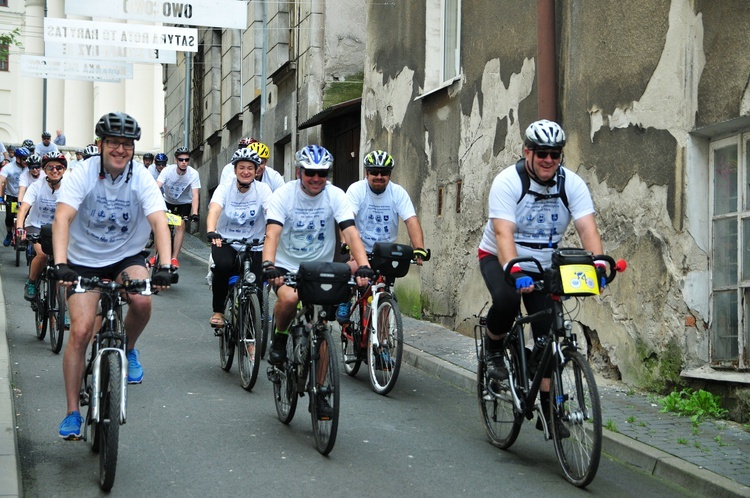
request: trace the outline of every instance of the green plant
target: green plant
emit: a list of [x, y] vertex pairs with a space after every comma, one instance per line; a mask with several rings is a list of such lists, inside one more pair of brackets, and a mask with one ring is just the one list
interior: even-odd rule
[[678, 444], [686, 445], [687, 443], [687, 439], [683, 438], [678, 438], [677, 441]]
[[721, 407], [721, 399], [720, 397], [702, 389], [694, 391], [688, 387], [679, 391], [674, 391], [659, 401], [662, 405], [661, 412], [674, 412], [681, 416], [690, 416], [694, 426], [706, 418], [713, 418], [720, 419], [725, 418], [728, 414], [728, 410]]
[[636, 418], [637, 417], [630, 415], [626, 420], [627, 423], [631, 423], [631, 424], [635, 422]]
[[406, 286], [402, 286], [395, 289], [399, 307], [402, 313], [407, 316], [417, 319], [422, 319], [422, 300], [418, 290], [414, 288]]
[[727, 443], [723, 443], [721, 435], [717, 435], [714, 439], [720, 447], [727, 446]]
[[618, 432], [618, 429], [616, 424], [613, 420], [609, 419], [608, 418], [604, 425], [604, 428], [612, 432]]

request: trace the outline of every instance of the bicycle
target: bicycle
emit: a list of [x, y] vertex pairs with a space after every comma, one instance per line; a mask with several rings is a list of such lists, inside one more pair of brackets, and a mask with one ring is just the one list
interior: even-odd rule
[[[31, 306], [35, 313], [35, 320], [37, 339], [44, 340], [48, 327], [51, 350], [57, 355], [61, 351], [64, 337], [64, 331], [69, 327], [67, 317], [67, 301], [65, 287], [60, 285], [56, 282], [54, 264], [51, 247], [45, 248], [46, 243], [41, 241], [45, 238], [40, 233], [27, 236], [31, 246], [38, 242], [43, 244], [43, 251], [49, 255], [46, 266], [39, 275], [36, 294]], [[44, 249], [48, 249], [48, 254]]]
[[89, 426], [93, 425], [92, 451], [100, 456], [100, 488], [108, 492], [114, 484], [118, 456], [119, 426], [126, 423], [127, 378], [127, 337], [125, 332], [122, 311], [126, 301], [122, 293], [138, 293], [145, 296], [152, 295], [150, 280], [130, 280], [125, 272], [122, 272], [123, 283], [99, 278], [79, 278], [72, 292], [97, 291], [101, 293], [100, 306], [101, 325], [92, 342], [84, 376], [82, 389], [80, 395], [80, 405], [88, 407], [84, 425], [83, 440], [87, 442]]
[[[531, 257], [517, 258], [508, 263], [509, 267], [523, 263], [532, 263], [544, 277], [534, 281], [535, 290], [550, 293], [551, 308], [528, 315], [519, 314], [510, 331], [503, 340], [502, 355], [509, 379], [499, 382], [488, 378], [486, 372], [484, 333], [486, 326], [486, 317], [481, 317], [474, 330], [478, 366], [477, 373], [477, 392], [481, 416], [487, 436], [493, 445], [506, 450], [516, 441], [524, 418], [530, 420], [537, 414], [542, 424], [545, 440], [553, 439], [558, 460], [566, 479], [575, 486], [583, 488], [595, 478], [601, 456], [602, 434], [601, 408], [594, 375], [585, 357], [579, 352], [576, 335], [572, 331], [572, 318], [563, 305], [563, 300], [573, 296], [599, 295], [599, 280], [593, 264], [594, 259], [606, 261], [609, 266], [606, 283], [613, 282], [617, 272], [625, 271], [626, 264], [622, 259], [616, 263], [610, 256], [601, 255], [593, 256], [586, 251], [575, 249], [558, 249], [553, 254], [552, 267], [545, 272], [539, 261]], [[553, 322], [548, 334], [536, 341], [544, 349], [532, 352], [525, 347], [524, 329], [526, 325], [551, 315]], [[546, 377], [551, 378], [549, 405], [545, 407], [536, 402], [542, 381]], [[506, 274], [507, 283], [513, 284], [510, 276]], [[538, 361], [536, 369], [531, 366]]]
[[[252, 248], [259, 246], [263, 243], [257, 239], [250, 241], [246, 239], [222, 239], [222, 244], [241, 244], [236, 256], [241, 268], [241, 275], [232, 276], [229, 280], [230, 289], [226, 299], [223, 317], [224, 326], [215, 330], [215, 335], [220, 338], [220, 356], [221, 368], [227, 372], [231, 369], [236, 345], [238, 356], [238, 367], [242, 387], [250, 392], [256, 383], [260, 364], [260, 357], [258, 353], [263, 347], [260, 305], [258, 295], [259, 291], [255, 275], [251, 270], [252, 260]], [[260, 258], [260, 252], [255, 252]]]
[[[356, 289], [354, 305], [350, 309], [348, 324], [341, 325], [341, 338], [344, 369], [349, 376], [356, 376], [363, 361], [368, 365], [369, 376], [372, 388], [377, 394], [386, 395], [393, 389], [400, 373], [403, 353], [403, 333], [402, 316], [392, 289], [396, 279], [405, 276], [413, 263], [413, 248], [407, 245], [391, 243], [376, 243], [373, 248], [373, 253], [368, 256], [372, 267], [375, 272], [375, 278], [369, 286]], [[430, 260], [430, 251], [424, 261]], [[373, 308], [376, 319], [372, 319]]]
[[[173, 245], [174, 241], [174, 232], [176, 226], [181, 226], [183, 222], [188, 222], [190, 217], [182, 217], [167, 211], [165, 212], [168, 226], [170, 231], [170, 239]], [[146, 258], [146, 265], [149, 272], [149, 278], [153, 277], [154, 268], [158, 267], [159, 255], [157, 251], [154, 251], [154, 255], [150, 257]], [[150, 235], [149, 241], [146, 246], [146, 248], [150, 248], [154, 245], [153, 236], [153, 231]]]
[[[288, 425], [295, 415], [298, 398], [308, 393], [313, 432], [317, 450], [325, 456], [333, 449], [336, 440], [339, 419], [340, 385], [338, 363], [328, 318], [334, 316], [330, 308], [351, 297], [351, 287], [356, 285], [351, 277], [351, 271], [347, 263], [333, 263], [318, 262], [301, 264], [298, 272], [285, 275], [284, 284], [297, 289], [300, 300], [296, 315], [292, 321], [290, 338], [287, 342], [287, 358], [281, 366], [269, 366], [267, 373], [268, 378], [273, 384], [274, 400], [279, 420]], [[320, 408], [326, 404], [330, 407], [330, 414], [323, 413]]]

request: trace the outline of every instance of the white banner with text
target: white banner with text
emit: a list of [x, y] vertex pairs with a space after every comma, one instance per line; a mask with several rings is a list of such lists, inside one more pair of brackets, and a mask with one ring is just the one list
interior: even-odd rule
[[65, 3], [65, 14], [94, 17], [107, 17], [117, 19], [132, 20], [204, 27], [212, 27], [245, 29], [247, 25], [248, 2], [244, 0], [197, 0], [190, 2], [176, 1], [130, 0], [70, 0]]
[[46, 17], [44, 21], [44, 42], [84, 44], [102, 46], [114, 46], [143, 49], [152, 49], [197, 52], [198, 46], [198, 31], [194, 28], [181, 28], [162, 26], [152, 26], [133, 24], [100, 22], [52, 18]]
[[153, 63], [176, 64], [177, 52], [172, 50], [142, 49], [129, 47], [67, 43], [60, 43], [50, 42], [45, 44], [45, 56], [55, 58], [65, 58], [99, 60], [118, 61], [136, 63]]
[[133, 64], [118, 62], [106, 62], [90, 60], [55, 58], [36, 56], [20, 55], [21, 74], [26, 77], [74, 80], [84, 80], [114, 82], [133, 78]]

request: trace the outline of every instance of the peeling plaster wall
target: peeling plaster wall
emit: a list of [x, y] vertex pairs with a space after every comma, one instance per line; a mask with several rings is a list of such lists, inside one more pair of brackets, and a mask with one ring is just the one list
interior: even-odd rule
[[[660, 355], [671, 342], [680, 345], [686, 367], [704, 365], [709, 359], [709, 328], [711, 317], [709, 257], [710, 241], [708, 150], [711, 138], [726, 130], [721, 124], [750, 114], [750, 1], [730, 0], [724, 2], [676, 0], [602, 2], [595, 0], [557, 3], [559, 119], [567, 131], [566, 165], [579, 173], [590, 186], [597, 210], [597, 219], [607, 252], [627, 259], [631, 267], [603, 297], [586, 301], [577, 317], [597, 332], [604, 349], [625, 380], [637, 384], [644, 377], [646, 356]], [[462, 29], [461, 80], [447, 88], [414, 101], [425, 92], [426, 47], [424, 6], [412, 1], [384, 6], [368, 3], [368, 43], [363, 104], [362, 149], [385, 146], [399, 162], [393, 179], [406, 187], [415, 202], [429, 245], [436, 257], [418, 273], [429, 317], [469, 334], [474, 323], [471, 318], [488, 298], [476, 261], [476, 250], [487, 216], [487, 194], [493, 177], [521, 154], [521, 131], [537, 117], [535, 4], [505, 1], [463, 0]], [[714, 134], [697, 134], [697, 128], [716, 126]], [[438, 216], [438, 192], [443, 191], [442, 216]], [[576, 245], [577, 237], [569, 232], [566, 242]], [[393, 36], [376, 36], [387, 31]]]

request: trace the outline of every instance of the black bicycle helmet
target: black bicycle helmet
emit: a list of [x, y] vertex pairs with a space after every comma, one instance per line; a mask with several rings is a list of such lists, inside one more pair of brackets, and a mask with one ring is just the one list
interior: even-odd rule
[[30, 168], [33, 166], [37, 165], [41, 165], [42, 158], [37, 154], [35, 153], [29, 156], [26, 161], [28, 167]]
[[142, 158], [145, 160], [148, 159], [153, 161], [154, 159], [154, 154], [150, 153], [146, 152], [148, 153], [143, 154]]
[[379, 168], [392, 170], [395, 166], [395, 162], [390, 154], [383, 150], [375, 150], [366, 155], [363, 161], [363, 164], [366, 169], [375, 168]]
[[25, 139], [22, 144], [23, 147], [25, 147], [30, 150], [34, 150], [35, 149], [35, 145], [33, 141], [30, 139]]
[[41, 138], [44, 139], [46, 138], [47, 139], [51, 138], [51, 136], [50, 132], [46, 131], [42, 133]]
[[131, 116], [123, 112], [112, 112], [102, 116], [96, 126], [95, 131], [98, 138], [111, 137], [120, 137], [135, 140], [139, 140], [141, 136], [141, 129], [136, 120]]
[[190, 152], [188, 148], [184, 146], [181, 146], [177, 148], [174, 153], [175, 158], [179, 155], [186, 154], [190, 155]]
[[95, 155], [99, 155], [99, 151], [97, 145], [93, 144], [88, 144], [83, 150], [83, 159], [85, 160]]

